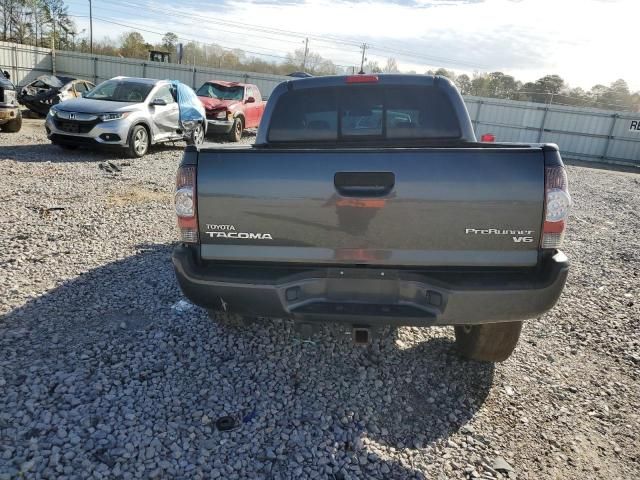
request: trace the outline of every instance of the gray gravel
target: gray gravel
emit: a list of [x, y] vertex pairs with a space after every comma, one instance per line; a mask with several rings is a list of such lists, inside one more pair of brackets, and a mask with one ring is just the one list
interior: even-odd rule
[[[0, 136], [0, 198], [2, 202], [0, 271], [0, 478], [186, 478], [283, 478], [435, 478], [623, 479], [640, 477], [639, 415], [640, 327], [639, 286], [640, 180], [639, 176], [570, 166], [569, 170], [575, 206], [566, 247], [573, 263], [569, 284], [556, 310], [526, 325], [518, 350], [507, 362], [494, 366], [461, 360], [455, 353], [450, 329], [390, 329], [370, 348], [354, 347], [338, 327], [328, 328], [308, 342], [298, 337], [289, 322], [276, 320], [238, 330], [212, 324], [203, 311], [183, 303], [170, 266], [170, 253], [176, 234], [171, 199], [174, 172], [181, 156], [182, 146], [157, 148], [141, 161], [121, 158], [117, 152], [64, 152], [47, 144], [40, 121], [26, 120], [23, 133]], [[214, 425], [221, 416], [233, 416], [235, 429], [220, 432]], [[121, 167], [122, 173], [107, 173], [97, 165], [108, 160]]]

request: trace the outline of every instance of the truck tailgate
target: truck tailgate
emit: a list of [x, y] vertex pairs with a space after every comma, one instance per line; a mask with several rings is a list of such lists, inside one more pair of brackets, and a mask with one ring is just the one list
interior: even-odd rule
[[323, 264], [356, 263], [366, 265], [411, 266], [519, 267], [536, 265], [543, 214], [544, 186], [544, 157], [541, 149], [533, 147], [515, 148], [420, 148], [315, 150], [311, 149], [257, 149], [201, 150], [198, 156], [197, 183], [198, 222], [201, 241], [201, 257], [206, 260], [223, 260]]

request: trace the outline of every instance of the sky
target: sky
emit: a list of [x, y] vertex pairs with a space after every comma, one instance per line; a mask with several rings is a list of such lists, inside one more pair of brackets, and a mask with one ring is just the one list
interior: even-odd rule
[[[165, 31], [174, 31], [184, 42], [194, 40], [205, 43], [215, 43], [227, 48], [240, 48], [266, 60], [280, 61], [287, 53], [304, 46], [304, 39], [309, 37], [309, 48], [339, 65], [359, 67], [361, 56], [360, 44], [367, 43], [366, 57], [383, 65], [388, 57], [395, 57], [401, 70], [423, 73], [429, 69], [443, 67], [462, 73], [501, 71], [523, 81], [532, 81], [546, 74], [560, 74], [570, 86], [588, 89], [598, 83], [607, 85], [619, 78], [625, 79], [633, 90], [640, 90], [640, 63], [637, 52], [640, 41], [640, 0], [338, 0], [234, 0], [208, 1], [184, 0], [180, 3], [142, 0], [93, 0], [94, 38], [116, 38], [123, 33], [138, 28], [148, 42], [158, 42]], [[79, 29], [88, 31], [88, 0], [66, 0], [69, 10]]]

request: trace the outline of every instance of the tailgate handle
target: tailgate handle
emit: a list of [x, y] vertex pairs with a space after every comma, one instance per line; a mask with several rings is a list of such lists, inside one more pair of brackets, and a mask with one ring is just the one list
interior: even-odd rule
[[337, 192], [342, 196], [357, 197], [378, 197], [387, 195], [393, 188], [395, 184], [395, 174], [392, 172], [337, 172], [334, 177], [334, 184]]

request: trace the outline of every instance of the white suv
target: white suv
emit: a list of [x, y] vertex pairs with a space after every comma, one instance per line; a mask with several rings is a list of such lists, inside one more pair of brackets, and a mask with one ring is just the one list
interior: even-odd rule
[[111, 145], [125, 147], [131, 157], [141, 157], [146, 154], [150, 145], [162, 142], [184, 140], [190, 143], [199, 144], [203, 142], [206, 131], [205, 111], [200, 104], [203, 121], [181, 121], [176, 89], [173, 81], [141, 78], [117, 77], [100, 84], [80, 98], [66, 101], [51, 107], [45, 123], [47, 135], [51, 142], [64, 148], [76, 148], [83, 145]]

